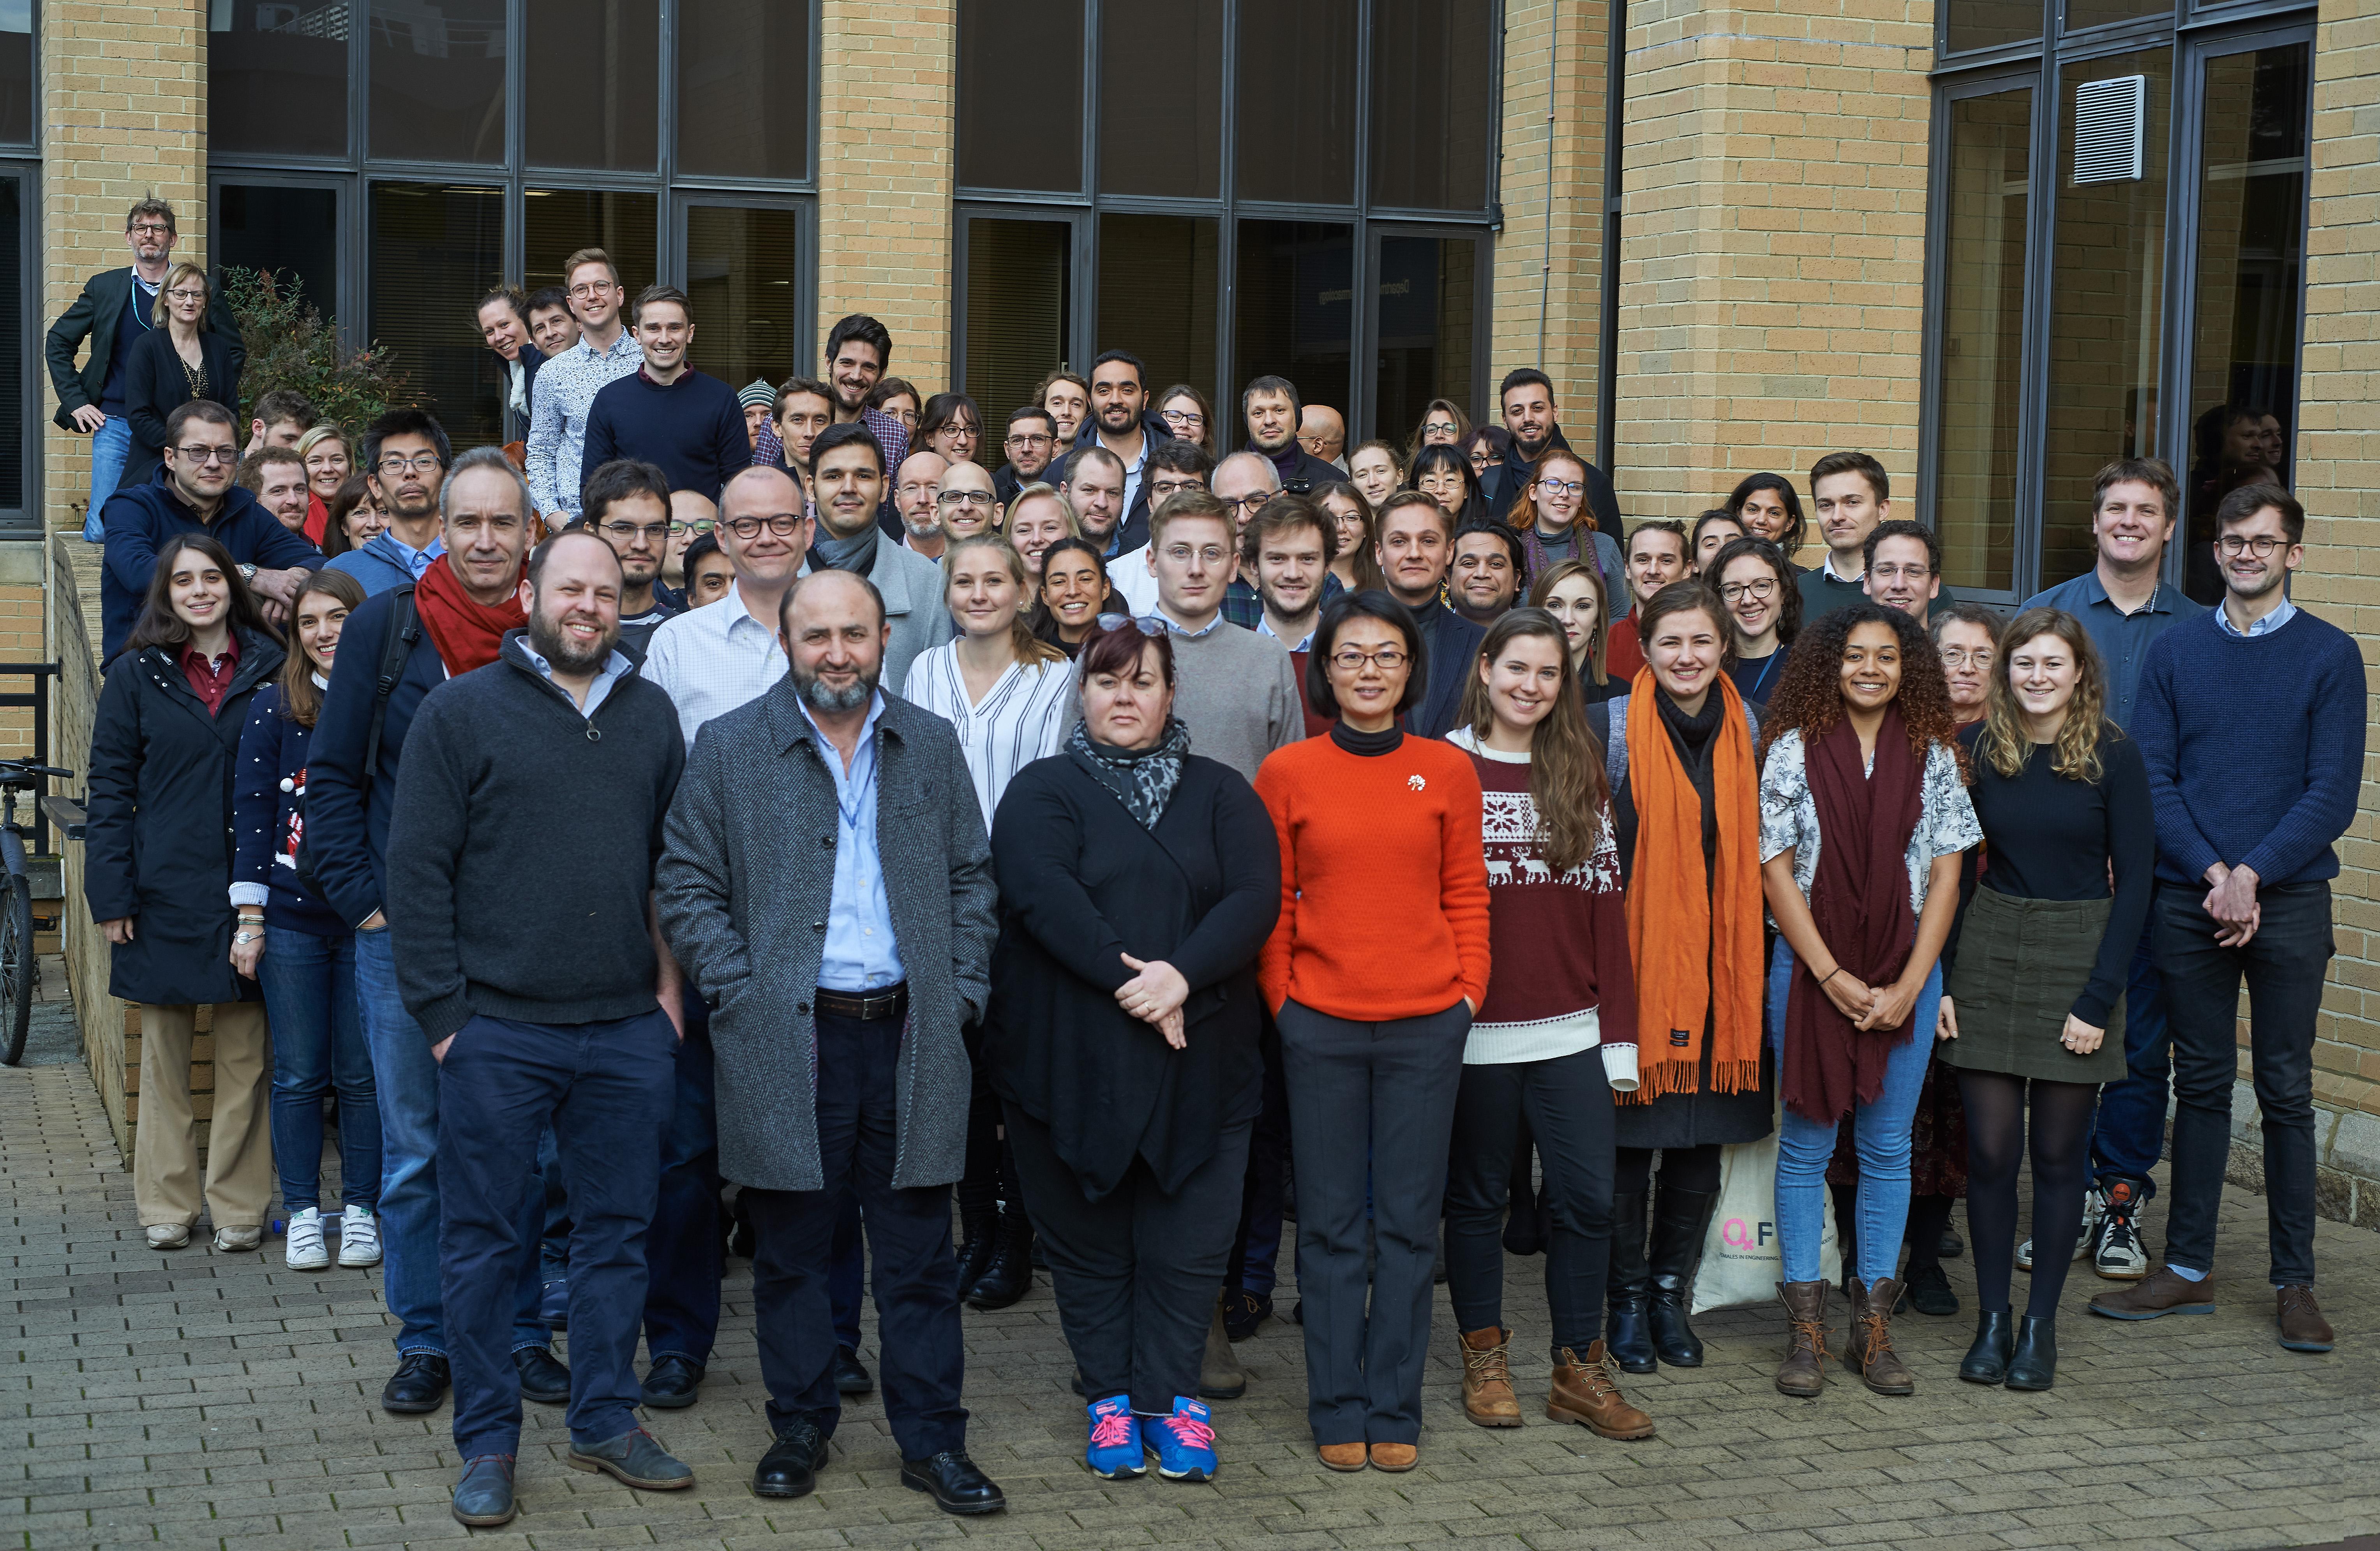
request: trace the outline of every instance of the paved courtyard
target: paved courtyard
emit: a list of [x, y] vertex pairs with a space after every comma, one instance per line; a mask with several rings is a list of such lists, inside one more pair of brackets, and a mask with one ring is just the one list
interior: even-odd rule
[[[2324, 1294], [2343, 1345], [2328, 1357], [2290, 1356], [2274, 1345], [2262, 1267], [2262, 1203], [2239, 1194], [2227, 1206], [2217, 1315], [2132, 1327], [2083, 1316], [2087, 1270], [2070, 1288], [2059, 1387], [2038, 1397], [1961, 1386], [1952, 1375], [1971, 1322], [1908, 1317], [1900, 1327], [1921, 1389], [1891, 1401], [1838, 1384], [1817, 1403], [1787, 1401], [1770, 1387], [1780, 1324], [1770, 1307], [1705, 1315], [1708, 1366], [1631, 1380], [1625, 1390], [1658, 1418], [1659, 1437], [1625, 1445], [1545, 1422], [1491, 1434], [1462, 1421], [1444, 1303], [1418, 1472], [1334, 1476], [1316, 1463], [1305, 1430], [1299, 1331], [1274, 1322], [1240, 1348], [1255, 1376], [1246, 1399], [1216, 1406], [1224, 1472], [1210, 1485], [1096, 1482], [1075, 1464], [1084, 1425], [1046, 1282], [1014, 1309], [967, 1316], [973, 1455], [1009, 1493], [1008, 1513], [963, 1524], [897, 1484], [898, 1459], [873, 1396], [849, 1409], [814, 1496], [764, 1506], [743, 1484], [766, 1442], [744, 1262], [731, 1263], [728, 1322], [698, 1405], [651, 1423], [699, 1476], [691, 1492], [644, 1495], [566, 1468], [561, 1409], [529, 1406], [516, 1521], [480, 1539], [522, 1547], [707, 1546], [887, 1547], [939, 1541], [981, 1549], [1228, 1546], [1294, 1551], [1459, 1542], [1484, 1551], [1655, 1546], [1682, 1551], [1851, 1546], [2259, 1548], [2333, 1543], [2380, 1529], [2380, 1235], [2323, 1224]], [[394, 1418], [373, 1403], [394, 1359], [375, 1273], [287, 1274], [277, 1254], [151, 1253], [63, 1004], [45, 1005], [30, 1066], [0, 1072], [0, 1546], [390, 1546], [465, 1537], [447, 1513], [450, 1414]], [[1544, 1382], [1542, 1260], [1512, 1262], [1524, 1403]], [[1950, 1267], [1963, 1299], [1972, 1292], [1964, 1259]]]

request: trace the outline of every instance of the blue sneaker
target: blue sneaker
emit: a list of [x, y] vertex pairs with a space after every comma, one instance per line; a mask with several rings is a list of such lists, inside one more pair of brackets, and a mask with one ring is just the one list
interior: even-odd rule
[[1109, 1480], [1136, 1478], [1146, 1473], [1144, 1445], [1137, 1419], [1132, 1413], [1128, 1395], [1120, 1394], [1098, 1401], [1087, 1408], [1090, 1423], [1089, 1439], [1085, 1459], [1086, 1467], [1094, 1474]]
[[1219, 1471], [1209, 1407], [1190, 1397], [1176, 1397], [1172, 1415], [1148, 1423], [1144, 1432], [1145, 1447], [1158, 1456], [1158, 1472], [1167, 1480], [1202, 1482], [1212, 1480]]

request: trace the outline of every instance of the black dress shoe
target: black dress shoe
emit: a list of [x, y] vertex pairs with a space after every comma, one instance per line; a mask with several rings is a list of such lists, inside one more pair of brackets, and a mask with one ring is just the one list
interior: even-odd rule
[[865, 1395], [873, 1389], [874, 1383], [871, 1373], [860, 1361], [854, 1347], [837, 1345], [833, 1364], [833, 1378], [838, 1392], [844, 1396]]
[[438, 1408], [451, 1383], [451, 1370], [447, 1358], [433, 1353], [418, 1352], [402, 1355], [398, 1368], [384, 1387], [382, 1401], [384, 1411], [401, 1414], [427, 1413]]
[[566, 1404], [570, 1399], [570, 1371], [545, 1348], [533, 1348], [515, 1352], [514, 1356], [523, 1399], [547, 1404]]
[[756, 1496], [766, 1498], [796, 1498], [807, 1495], [814, 1489], [817, 1471], [825, 1463], [828, 1453], [827, 1439], [814, 1425], [798, 1420], [784, 1426], [755, 1469], [751, 1490]]
[[2006, 1387], [2014, 1390], [2039, 1391], [2053, 1388], [2057, 1362], [2054, 1316], [2026, 1316], [2021, 1320], [2006, 1374]]
[[939, 1453], [927, 1460], [904, 1460], [899, 1477], [905, 1487], [931, 1494], [938, 1507], [947, 1513], [957, 1515], [978, 1515], [1000, 1511], [1006, 1506], [1003, 1493], [975, 1466], [965, 1452], [954, 1450]]
[[650, 1409], [683, 1409], [695, 1403], [698, 1388], [707, 1369], [684, 1355], [672, 1353], [654, 1359], [641, 1385], [642, 1402]]
[[1957, 1372], [1960, 1379], [1985, 1385], [1999, 1385], [2005, 1380], [2014, 1339], [2013, 1320], [2010, 1311], [1980, 1312], [1975, 1339]]
[[1274, 1312], [1270, 1295], [1254, 1293], [1242, 1289], [1232, 1289], [1225, 1293], [1223, 1306], [1224, 1327], [1229, 1340], [1237, 1341], [1250, 1338], [1265, 1319]]

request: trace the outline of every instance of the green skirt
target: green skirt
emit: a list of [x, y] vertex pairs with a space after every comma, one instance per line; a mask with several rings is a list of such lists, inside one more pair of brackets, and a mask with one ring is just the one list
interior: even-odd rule
[[2015, 898], [1979, 885], [1964, 915], [1955, 965], [1944, 990], [1954, 1001], [1959, 1037], [1937, 1045], [1938, 1059], [1956, 1068], [2070, 1083], [2103, 1084], [2127, 1075], [2122, 999], [2114, 1004], [2100, 1048], [2086, 1056], [2070, 1052], [2060, 1038], [2071, 1006], [2089, 982], [2112, 909], [2112, 898], [2074, 902]]

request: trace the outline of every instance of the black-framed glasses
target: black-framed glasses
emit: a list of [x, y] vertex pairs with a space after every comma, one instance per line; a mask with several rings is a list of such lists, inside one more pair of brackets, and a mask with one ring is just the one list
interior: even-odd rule
[[128, 228], [130, 234], [136, 236], [159, 236], [174, 235], [174, 229], [168, 225], [153, 222], [136, 224]]
[[2259, 559], [2269, 558], [2277, 549], [2286, 548], [2289, 541], [2286, 539], [2265, 535], [2252, 536], [2226, 535], [2217, 539], [2217, 549], [2226, 556], [2236, 557], [2247, 552]]
[[1332, 665], [1343, 673], [1357, 673], [1368, 660], [1384, 672], [1393, 672], [1409, 661], [1408, 654], [1400, 648], [1387, 647], [1368, 653], [1351, 647], [1334, 650], [1330, 659]]
[[377, 465], [378, 471], [384, 475], [396, 475], [407, 472], [428, 472], [440, 468], [443, 464], [435, 453], [426, 453], [409, 457], [393, 455], [382, 458]]
[[780, 513], [764, 517], [747, 515], [722, 520], [722, 525], [738, 539], [747, 540], [758, 537], [764, 527], [771, 533], [780, 537], [789, 537], [797, 532], [807, 518], [805, 515]]
[[1773, 577], [1759, 579], [1745, 583], [1724, 583], [1718, 588], [1724, 602], [1734, 603], [1747, 597], [1755, 600], [1765, 600], [1774, 593], [1777, 585]]
[[1549, 494], [1558, 494], [1575, 497], [1583, 493], [1585, 487], [1583, 481], [1540, 479], [1537, 482], [1537, 489]]

